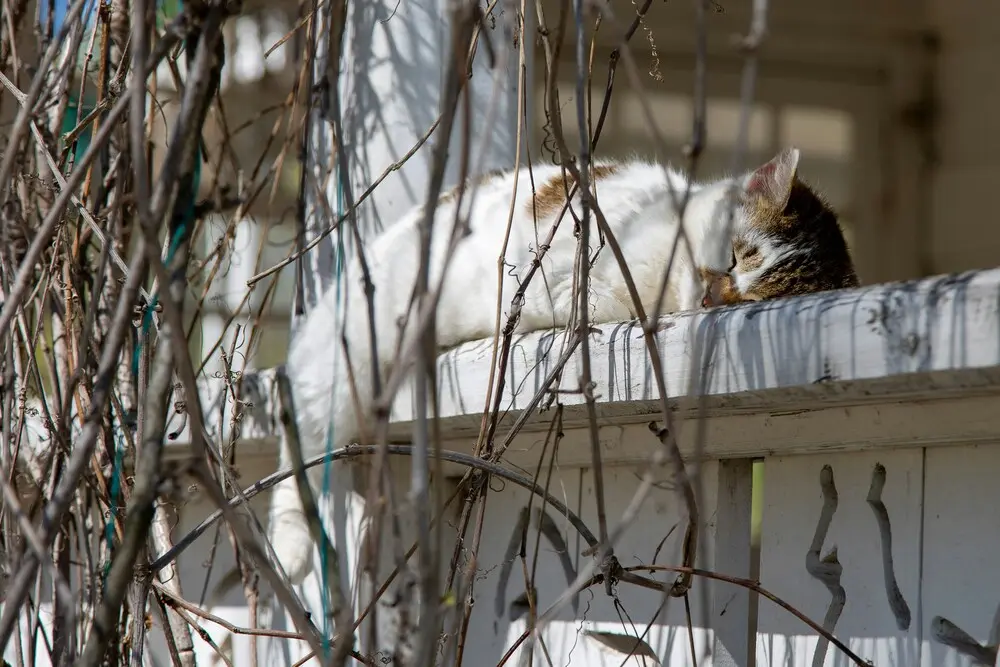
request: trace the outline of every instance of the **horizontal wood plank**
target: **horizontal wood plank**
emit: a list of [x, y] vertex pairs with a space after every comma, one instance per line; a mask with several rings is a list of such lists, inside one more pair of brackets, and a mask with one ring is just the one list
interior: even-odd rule
[[[1000, 270], [988, 270], [664, 317], [655, 336], [664, 368], [671, 409], [680, 417], [682, 450], [695, 452], [695, 428], [683, 428], [683, 422], [704, 410], [707, 418], [705, 453], [715, 458], [813, 451], [1000, 441], [1000, 410], [995, 409], [1000, 379]], [[593, 379], [602, 436], [611, 461], [642, 460], [654, 441], [648, 437], [630, 437], [644, 422], [658, 417], [660, 405], [640, 324], [634, 321], [596, 326], [591, 339]], [[477, 435], [491, 371], [492, 340], [471, 342], [442, 354], [438, 359], [441, 429], [446, 440], [457, 445]], [[563, 331], [544, 331], [518, 336], [512, 345], [502, 405], [504, 413], [497, 435], [502, 438], [552, 369], [568, 336]], [[241, 446], [272, 448], [278, 431], [273, 368], [244, 376], [238, 425]], [[222, 379], [207, 379], [201, 396], [213, 435], [231, 439], [233, 399]], [[579, 352], [567, 363], [560, 386], [566, 431], [584, 424], [583, 394], [579, 391]], [[392, 409], [392, 439], [406, 440], [413, 415], [412, 385], [405, 383]], [[545, 412], [531, 417], [514, 449], [531, 450], [549, 424]], [[703, 391], [699, 371], [715, 341]], [[577, 435], [570, 432], [562, 450], [568, 454]], [[186, 442], [186, 429], [180, 430], [174, 441]], [[589, 461], [589, 452], [582, 452], [581, 463]]]

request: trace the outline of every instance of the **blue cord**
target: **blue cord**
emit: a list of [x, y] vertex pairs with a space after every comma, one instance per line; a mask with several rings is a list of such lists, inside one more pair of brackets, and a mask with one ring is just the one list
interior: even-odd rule
[[[113, 547], [113, 526], [116, 513], [115, 505], [120, 489], [120, 482], [125, 446], [120, 434], [117, 440], [112, 472], [112, 482], [110, 492], [110, 504], [111, 508], [105, 530], [106, 541], [109, 555]], [[132, 371], [134, 376], [138, 376], [138, 368], [142, 343], [148, 332], [152, 322], [152, 313], [158, 300], [158, 293], [154, 293], [144, 312], [141, 327], [141, 333], [134, 350], [132, 362]], [[166, 254], [165, 264], [169, 265], [194, 217], [194, 197], [192, 196], [183, 222], [178, 226], [173, 235]], [[195, 163], [192, 180], [193, 186], [191, 191], [195, 193], [200, 177], [200, 170], [201, 155], [199, 150]], [[110, 568], [111, 558], [105, 563], [104, 574], [105, 578]]]
[[[331, 627], [329, 590], [327, 552], [322, 549], [320, 554], [321, 568], [322, 593], [321, 598], [323, 618], [323, 647], [325, 653], [330, 654], [332, 647], [333, 628]], [[336, 309], [339, 313], [343, 302], [342, 278], [345, 266], [345, 241], [343, 225], [337, 228], [337, 237], [336, 254], [334, 260], [334, 287], [336, 295]], [[323, 487], [324, 497], [328, 499], [332, 483], [332, 461], [328, 459], [324, 464]], [[331, 406], [328, 432], [326, 442], [326, 452], [330, 453], [333, 449], [334, 422], [335, 406]], [[343, 210], [344, 191], [342, 181], [337, 173], [337, 212], [338, 218]], [[331, 381], [336, 382], [337, 364], [335, 355]], [[339, 341], [335, 341], [334, 345], [340, 345]]]
[[[115, 506], [120, 490], [121, 473], [125, 449], [123, 440], [120, 434], [117, 440], [111, 480], [110, 499], [111, 509], [105, 531], [107, 546], [109, 555], [113, 547], [113, 526], [116, 513]], [[146, 336], [152, 323], [152, 313], [158, 300], [158, 293], [154, 293], [143, 315], [141, 326], [141, 332], [133, 353], [132, 366], [133, 375], [137, 376], [142, 343]], [[194, 197], [192, 196], [183, 222], [178, 226], [173, 235], [166, 254], [165, 264], [169, 265], [194, 217]], [[201, 157], [199, 149], [195, 162], [192, 181], [193, 185], [192, 192], [196, 191], [197, 184], [200, 178], [200, 167]], [[104, 574], [105, 578], [110, 568], [111, 558], [105, 563]]]
[[[189, 197], [183, 219], [173, 232], [163, 264], [169, 266], [181, 243], [193, 225], [195, 214], [195, 198], [200, 184], [202, 168], [202, 153], [199, 145], [196, 150], [189, 191]], [[142, 343], [146, 338], [152, 324], [154, 310], [158, 302], [158, 293], [154, 293], [144, 311], [140, 327], [140, 331], [132, 357], [132, 372], [134, 377], [138, 376]], [[112, 473], [111, 503], [113, 508], [120, 489], [120, 482], [124, 453], [124, 443], [118, 440]], [[183, 6], [182, 0], [177, 0], [172, 12], [165, 11], [169, 0], [159, 0], [157, 4], [160, 10], [157, 14], [157, 23], [162, 23], [167, 14], [174, 15], [180, 12]], [[78, 139], [76, 153], [77, 159], [85, 152], [91, 140], [89, 127]], [[106, 529], [107, 543], [109, 554], [113, 546], [113, 523], [116, 512], [112, 508]], [[110, 558], [105, 570], [105, 576], [110, 566]]]
[[110, 554], [113, 547], [113, 533], [114, 519], [117, 513], [116, 503], [120, 490], [120, 485], [121, 476], [120, 471], [122, 466], [125, 448], [121, 431], [116, 431], [116, 446], [111, 483], [110, 495], [109, 514], [105, 529], [105, 536], [109, 557], [104, 566], [103, 576], [106, 584], [106, 578], [110, 570], [111, 562]]
[[[195, 212], [195, 201], [193, 193], [197, 191], [201, 173], [201, 153], [199, 148], [195, 161], [192, 177], [191, 195], [183, 221], [175, 229], [168, 247], [164, 264], [169, 265], [193, 221]], [[120, 489], [120, 482], [124, 451], [124, 443], [119, 435], [117, 443], [112, 472], [112, 483], [110, 491], [110, 503], [111, 509], [105, 531], [109, 554], [113, 546], [113, 525], [116, 513], [115, 506]], [[144, 311], [140, 329], [140, 334], [135, 346], [132, 359], [132, 376], [137, 377], [142, 344], [152, 324], [152, 314], [158, 301], [158, 293], [154, 293]], [[110, 567], [110, 558], [105, 566], [105, 577]]]
[[[152, 314], [158, 302], [158, 292], [151, 296], [150, 302], [144, 310], [139, 339], [134, 350], [132, 362], [132, 373], [137, 376], [142, 342], [148, 333], [152, 322]], [[194, 201], [189, 204], [189, 210], [183, 223], [177, 227], [168, 247], [164, 264], [169, 265], [194, 216]], [[197, 171], [201, 170], [196, 168], [196, 174], [195, 179], [197, 179]], [[199, 155], [197, 161], [201, 160]]]

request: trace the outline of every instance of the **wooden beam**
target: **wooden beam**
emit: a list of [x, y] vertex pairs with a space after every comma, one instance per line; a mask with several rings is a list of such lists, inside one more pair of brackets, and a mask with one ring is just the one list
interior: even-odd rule
[[[700, 393], [691, 363], [704, 358], [711, 338], [716, 344], [705, 387], [707, 423], [706, 455], [722, 458], [835, 449], [843, 450], [996, 441], [1000, 438], [1000, 412], [994, 408], [1000, 388], [1000, 270], [989, 270], [665, 317], [656, 332], [672, 405], [681, 419], [681, 447], [688, 456], [695, 451], [694, 429], [685, 427], [685, 420], [697, 416], [696, 400]], [[602, 436], [609, 462], [645, 460], [654, 439], [639, 434], [658, 411], [658, 400], [638, 322], [602, 324], [593, 335], [593, 366]], [[441, 429], [450, 446], [458, 447], [477, 433], [490, 372], [491, 340], [470, 342], [445, 353], [438, 359]], [[558, 358], [563, 332], [545, 331], [522, 335], [513, 343], [498, 437], [503, 437]], [[274, 447], [277, 429], [272, 370], [244, 377], [244, 412], [239, 424], [241, 446]], [[567, 436], [560, 459], [564, 465], [575, 459], [573, 426], [584, 423], [582, 396], [575, 392], [578, 357], [567, 363], [561, 387]], [[203, 397], [216, 437], [231, 437], [232, 400], [220, 379], [206, 380]], [[412, 393], [405, 383], [392, 411], [392, 437], [405, 442], [410, 430]], [[547, 427], [546, 414], [532, 416], [510, 453], [530, 455]], [[581, 440], [579, 464], [590, 461]]]

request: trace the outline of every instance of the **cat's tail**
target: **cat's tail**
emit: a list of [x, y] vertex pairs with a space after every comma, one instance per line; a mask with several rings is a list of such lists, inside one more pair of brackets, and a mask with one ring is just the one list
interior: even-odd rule
[[[330, 335], [316, 335], [316, 331], [303, 331], [301, 341], [293, 345], [288, 362], [287, 373], [293, 390], [295, 413], [303, 459], [346, 446], [358, 436], [358, 406], [364, 412], [369, 411], [366, 405], [356, 406], [354, 396], [370, 401], [371, 392], [370, 365], [354, 359], [351, 364], [355, 390], [350, 386], [342, 346], [330, 340]], [[294, 476], [274, 486], [270, 502], [269, 536], [276, 558], [294, 586], [300, 584], [312, 570], [316, 551]], [[320, 503], [321, 495], [346, 493], [352, 505], [356, 499], [345, 462], [317, 465], [306, 472], [313, 495], [320, 507], [323, 524], [329, 538], [333, 539], [332, 511], [323, 511], [324, 505], [332, 510], [332, 503]], [[279, 470], [292, 468], [292, 453], [282, 432], [279, 455]], [[325, 471], [330, 473], [324, 485]]]

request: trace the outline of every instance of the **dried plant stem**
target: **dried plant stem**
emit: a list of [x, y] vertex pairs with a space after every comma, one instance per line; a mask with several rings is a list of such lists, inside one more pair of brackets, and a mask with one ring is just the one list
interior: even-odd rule
[[[145, 117], [146, 119], [146, 86], [137, 86], [130, 98], [129, 137], [129, 146], [133, 169], [133, 184], [136, 201], [136, 215], [141, 228], [151, 224], [149, 206], [149, 180], [147, 171]], [[148, 2], [156, 0], [128, 0], [131, 4], [131, 42], [134, 80], [145, 82], [147, 78], [146, 56], [148, 49], [147, 39], [150, 28], [148, 19], [150, 15]]]
[[[145, 398], [145, 431], [142, 435], [142, 456], [138, 459], [134, 485], [127, 515], [122, 543], [112, 563], [106, 582], [103, 601], [95, 615], [92, 630], [79, 664], [87, 667], [96, 666], [101, 662], [110, 642], [114, 637], [120, 606], [132, 577], [137, 558], [145, 549], [146, 538], [153, 518], [153, 509], [160, 477], [160, 465], [166, 422], [166, 405], [172, 385], [174, 358], [170, 337], [177, 334], [168, 326], [162, 326], [158, 335], [156, 351], [152, 361], [150, 381]], [[145, 605], [145, 594], [133, 601], [141, 606], [133, 609], [133, 613], [141, 618]]]
[[[154, 515], [157, 492], [160, 480], [162, 450], [166, 426], [166, 406], [173, 384], [174, 369], [179, 360], [186, 359], [186, 351], [181, 343], [183, 334], [178, 305], [183, 302], [190, 230], [185, 227], [197, 141], [200, 131], [190, 133], [187, 128], [201, 128], [213, 93], [217, 89], [222, 63], [220, 59], [222, 8], [207, 10], [200, 30], [175, 134], [152, 202], [153, 220], [161, 219], [165, 213], [169, 215], [172, 257], [168, 259], [171, 276], [159, 275], [161, 284], [167, 291], [163, 299], [168, 315], [167, 321], [161, 326], [151, 367], [149, 384], [144, 401], [144, 430], [140, 435], [142, 442], [142, 455], [138, 460], [123, 540], [109, 570], [102, 603], [96, 613], [92, 630], [82, 658], [82, 665], [96, 665], [102, 658], [112, 638], [122, 600], [137, 558], [144, 550]], [[153, 228], [143, 227], [145, 252], [158, 273], [162, 273]], [[140, 591], [139, 608], [133, 608], [133, 614], [143, 616], [146, 595]]]
[[293, 263], [312, 250], [337, 229], [373, 194], [381, 183], [392, 173], [399, 170], [429, 139], [440, 124], [441, 119], [439, 116], [403, 157], [387, 167], [382, 173], [358, 198], [353, 207], [336, 217], [333, 223], [319, 233], [304, 246], [273, 266], [252, 276], [247, 282], [247, 287], [252, 287], [261, 281]]
[[[750, 138], [750, 124], [757, 73], [757, 53], [766, 31], [767, 23], [768, 0], [753, 0], [751, 24], [748, 34], [741, 44], [745, 57], [741, 78], [740, 109], [737, 136], [729, 173], [736, 174], [741, 173]], [[702, 338], [708, 342], [701, 354], [692, 354], [689, 394], [699, 396], [696, 426], [695, 451], [693, 456], [695, 480], [700, 480], [699, 471], [708, 436], [706, 415], [708, 406], [707, 380], [715, 355], [718, 339], [716, 335], [717, 318], [713, 317], [709, 319], [707, 334]], [[699, 153], [705, 130], [705, 73], [704, 62], [707, 58], [706, 29], [703, 16], [707, 11], [707, 0], [699, 0], [699, 22], [698, 61], [702, 64], [697, 73], [697, 93], [702, 98], [700, 111], [695, 120], [693, 143]], [[734, 183], [729, 194], [731, 204], [727, 208], [724, 238], [729, 238], [733, 229], [736, 200]], [[693, 553], [698, 545], [685, 539], [685, 554], [690, 545]], [[707, 609], [707, 590], [702, 590], [702, 607]], [[693, 567], [695, 563], [693, 558], [683, 560], [686, 567]], [[698, 156], [693, 151], [692, 161]]]
[[[314, 626], [283, 579], [275, 572], [264, 552], [258, 544], [248, 526], [232, 509], [238, 502], [230, 504], [222, 494], [218, 485], [204, 466], [194, 465], [191, 470], [192, 475], [208, 490], [212, 500], [220, 509], [212, 516], [216, 519], [225, 518], [243, 548], [249, 553], [268, 582], [275, 590], [279, 600], [291, 614], [294, 622], [315, 653], [324, 654], [322, 643]], [[188, 543], [179, 541], [173, 552], [181, 551]], [[241, 494], [237, 501], [242, 501], [248, 497]], [[150, 569], [156, 570], [155, 562]], [[286, 479], [290, 474], [279, 479]]]
[[246, 628], [237, 626], [222, 618], [206, 611], [199, 606], [189, 602], [174, 594], [162, 585], [156, 585], [157, 590], [167, 599], [170, 605], [187, 611], [216, 624], [235, 634], [283, 638], [301, 640], [303, 636], [294, 632], [257, 628], [252, 627]]
[[[22, 103], [9, 134], [0, 168], [0, 183], [9, 183], [15, 160], [18, 156], [20, 144], [31, 120], [33, 110], [45, 86], [48, 72], [59, 50], [62, 46], [72, 26], [77, 23], [88, 0], [77, 0], [68, 7], [59, 36], [49, 44], [39, 64], [37, 73], [32, 81], [32, 85]], [[6, 327], [0, 325], [0, 334]]]
[[[527, 478], [496, 463], [490, 462], [468, 454], [446, 450], [441, 450], [439, 455], [443, 461], [464, 465], [499, 477], [546, 498], [546, 502], [554, 507], [556, 512], [566, 517], [591, 548], [597, 546], [598, 540], [577, 515], [564, 503]], [[156, 572], [174, 559], [210, 527], [224, 515], [224, 511], [219, 509], [184, 536], [177, 540], [173, 549], [160, 557], [150, 565], [151, 571]], [[351, 445], [305, 460], [302, 466], [306, 470], [329, 462], [377, 454], [379, 447], [374, 445]], [[239, 497], [226, 500], [224, 504], [228, 509], [237, 507], [260, 493], [293, 476], [293, 470], [282, 470], [267, 476], [245, 489]], [[387, 454], [399, 456], [411, 456], [412, 448], [406, 445], [389, 444]]]
[[[438, 596], [438, 549], [430, 534], [429, 493], [428, 489], [430, 453], [428, 419], [428, 396], [436, 385], [433, 373], [437, 347], [434, 336], [434, 310], [428, 310], [428, 316], [417, 321], [422, 325], [414, 332], [416, 361], [415, 376], [417, 402], [411, 474], [411, 494], [417, 515], [420, 598], [424, 603], [420, 616], [418, 633], [413, 659], [416, 664], [432, 664], [439, 634], [439, 606], [433, 602]], [[446, 70], [441, 105], [441, 132], [434, 150], [423, 218], [420, 225], [421, 259], [415, 292], [417, 309], [423, 311], [434, 299], [429, 293], [431, 243], [435, 209], [443, 184], [453, 127], [461, 93], [466, 90], [465, 106], [468, 110], [468, 88], [465, 83], [467, 68], [471, 68], [467, 60], [476, 24], [472, 3], [454, 3], [450, 6], [451, 32], [451, 55]], [[463, 168], [467, 166], [470, 127], [466, 123], [462, 154]], [[383, 418], [388, 419], [387, 411]]]
[[[601, 544], [607, 543], [608, 535], [602, 460], [591, 368], [589, 311], [590, 313], [590, 268], [591, 264], [590, 243], [591, 209], [588, 197], [582, 197], [582, 213], [579, 225], [578, 254], [577, 300], [578, 335], [581, 349], [579, 384], [585, 401], [593, 467], [595, 498]], [[579, 171], [579, 185], [582, 192], [590, 193], [591, 141], [588, 131], [589, 115], [585, 106], [587, 69], [583, 0], [574, 0], [574, 14], [576, 30], [576, 101], [580, 144]], [[614, 558], [613, 547], [608, 544], [606, 548], [605, 558]]]
[[[145, 254], [138, 252], [131, 263], [121, 300], [115, 313], [111, 330], [106, 337], [94, 384], [95, 390], [89, 411], [83, 423], [83, 428], [57, 487], [52, 493], [43, 513], [39, 531], [43, 544], [48, 548], [54, 536], [54, 528], [58, 525], [73, 499], [81, 477], [90, 459], [101, 427], [103, 413], [109, 396], [121, 349], [132, 314], [131, 304], [135, 302], [139, 285], [146, 274], [147, 266]], [[0, 618], [0, 650], [5, 648], [15, 625], [19, 610], [25, 599], [39, 564], [38, 560], [32, 557], [22, 559], [21, 566], [8, 589], [3, 614]]]
[[[64, 183], [60, 183], [61, 191], [42, 222], [22, 261], [14, 283], [6, 295], [5, 306], [0, 312], [0, 337], [6, 334], [11, 321], [32, 284], [33, 270], [42, 253], [49, 244], [60, 222], [63, 210], [70, 201], [87, 173], [87, 167], [96, 159], [111, 136], [118, 122], [127, 109], [129, 99], [141, 86], [134, 86], [116, 102], [109, 112], [99, 132], [95, 133], [87, 151], [75, 165], [75, 169]], [[168, 31], [167, 37], [159, 42], [156, 51], [149, 57], [150, 67], [155, 67], [180, 36]], [[11, 135], [4, 157], [4, 165], [16, 155], [17, 138], [24, 130], [17, 121]], [[32, 89], [23, 99], [18, 118], [25, 114], [24, 127], [29, 125], [27, 113], [37, 96], [34, 83]], [[70, 12], [71, 17], [74, 10], [78, 12], [86, 0], [77, 0]], [[7, 182], [8, 168], [0, 165], [0, 174], [4, 175], [0, 182]], [[40, 73], [36, 78], [36, 82], [43, 80]]]
[[302, 461], [302, 449], [297, 426], [291, 383], [281, 368], [277, 377], [280, 408], [280, 419], [284, 432], [284, 436], [292, 457], [294, 478], [297, 485], [300, 502], [307, 519], [312, 540], [319, 546], [324, 567], [323, 581], [332, 604], [331, 613], [339, 630], [338, 636], [334, 641], [330, 660], [333, 665], [344, 665], [353, 645], [353, 633], [348, 634], [347, 629], [353, 626], [351, 606], [342, 588], [338, 554], [329, 539], [320, 519], [320, 515]]
[[47, 555], [47, 549], [40, 534], [34, 529], [27, 514], [24, 510], [16, 493], [8, 481], [11, 476], [10, 470], [5, 466], [0, 466], [0, 489], [3, 495], [4, 503], [4, 513], [12, 515], [16, 521], [23, 537], [35, 558], [45, 566], [48, 574], [52, 577], [55, 589], [55, 593], [62, 606], [70, 616], [64, 620], [71, 627], [75, 621], [75, 599], [66, 579], [58, 569], [54, 568]]
[[[646, 317], [620, 251], [615, 252], [617, 244], [611, 244], [624, 277], [636, 310], [644, 324], [643, 328], [654, 376], [661, 401], [663, 417], [667, 424], [667, 445], [687, 506], [689, 518], [689, 538], [686, 542], [685, 561], [693, 563], [695, 557], [698, 514], [692, 483], [682, 464], [674, 433], [670, 411], [666, 402], [667, 397], [660, 360], [653, 334], [656, 322]], [[586, 178], [567, 157], [570, 153], [563, 137], [558, 112], [550, 114], [555, 139], [561, 155], [563, 165], [572, 175], [577, 183]], [[549, 110], [558, 108], [552, 73], [557, 51], [551, 47], [549, 38], [543, 35], [544, 50], [549, 73], [547, 83]], [[651, 487], [651, 469], [644, 477], [627, 514], [633, 516]], [[585, 205], [592, 206], [605, 233], [610, 232], [590, 189], [581, 189]], [[572, 591], [568, 591], [538, 620], [541, 622], [552, 615], [560, 605], [568, 601]], [[615, 567], [616, 563], [602, 550], [598, 558], [605, 570]], [[657, 450], [653, 464], [661, 464], [664, 458], [662, 450]], [[544, 14], [540, 4], [536, 4], [540, 23], [544, 23]], [[680, 585], [674, 594], [682, 595], [687, 590]], [[627, 48], [623, 43], [622, 48], [626, 56], [626, 63], [630, 65]], [[672, 257], [665, 270], [665, 274], [670, 272]], [[616, 534], [627, 522], [625, 516]], [[602, 12], [609, 12], [608, 7], [599, 7]], [[684, 237], [682, 232], [677, 239]], [[644, 103], [644, 110], [649, 113]]]
[[195, 615], [218, 625], [230, 632], [236, 634], [264, 637], [273, 637], [300, 640], [304, 638], [300, 633], [286, 631], [251, 627], [247, 628], [238, 626], [216, 615], [206, 611], [201, 607], [190, 602], [175, 594], [165, 585], [154, 583], [153, 588], [165, 598], [170, 606], [182, 609]]
[[[519, 183], [525, 118], [527, 64], [525, 50], [525, 40], [520, 39], [518, 49], [519, 62], [518, 69], [517, 96], [518, 100], [515, 156], [513, 168], [514, 178], [508, 212], [507, 224], [502, 244], [497, 260], [497, 300], [494, 324], [495, 332], [492, 345], [490, 370], [480, 431], [474, 451], [478, 455], [482, 453], [487, 441], [487, 429], [495, 430], [495, 420], [490, 419], [490, 404], [494, 399], [494, 383], [502, 380], [502, 373], [499, 379], [496, 374], [501, 330], [501, 317], [503, 302], [504, 273], [506, 265], [506, 256], [516, 208], [516, 195]], [[525, 32], [525, 0], [520, 1], [518, 16], [518, 27], [522, 36]]]
[[[166, 619], [173, 638], [179, 664], [183, 667], [195, 667], [195, 658], [193, 640], [189, 625], [178, 615], [171, 610], [166, 610]], [[157, 501], [151, 531], [152, 540], [156, 553], [161, 554], [169, 551], [172, 547], [167, 509], [162, 501]], [[152, 584], [172, 598], [182, 598], [179, 572], [175, 563], [171, 562], [156, 574], [159, 581]]]
[[[497, 342], [494, 341], [494, 358], [491, 362], [491, 381], [487, 392], [489, 396], [496, 396], [491, 414], [490, 429], [485, 442], [491, 442], [498, 418], [512, 334], [520, 311], [520, 299], [533, 277], [534, 272], [540, 267], [542, 258], [545, 254], [563, 217], [569, 208], [569, 202], [578, 190], [579, 184], [574, 182], [569, 191], [562, 211], [553, 225], [546, 240], [540, 244], [539, 250], [511, 303], [511, 311], [504, 329], [504, 338], [500, 346], [499, 372], [495, 370]], [[543, 396], [554, 383], [580, 343], [580, 337], [574, 336], [567, 343], [562, 356], [555, 364], [540, 388], [524, 408], [501, 445], [491, 458], [495, 461], [500, 460], [516, 435], [531, 416]], [[609, 80], [597, 126], [592, 141], [592, 147], [596, 148], [610, 104], [611, 95], [620, 49], [616, 48], [612, 53], [609, 64]], [[624, 35], [623, 42], [628, 43], [651, 4], [651, 0], [647, 0]], [[492, 391], [492, 377], [498, 377], [498, 390]], [[484, 444], [482, 433], [476, 451]], [[522, 20], [524, 15], [524, 0], [522, 0]], [[523, 93], [518, 100], [523, 106]]]
[[[222, 65], [220, 30], [225, 8], [210, 6], [200, 27], [201, 41], [190, 69], [181, 115], [174, 129], [176, 140], [171, 143], [152, 203], [153, 219], [157, 219], [168, 206], [176, 206], [178, 201], [189, 201], [192, 197], [190, 176], [200, 133], [192, 133], [186, 126], [201, 127], [211, 100], [209, 94], [217, 90]], [[203, 483], [211, 500], [219, 505], [242, 548], [248, 552], [291, 614], [296, 625], [305, 636], [314, 650], [319, 650], [320, 642], [314, 627], [284, 580], [275, 571], [247, 526], [234, 515], [226, 504], [225, 496], [207, 466], [209, 460], [223, 461], [219, 453], [207, 445], [203, 418], [194, 371], [183, 340], [176, 338], [173, 342], [177, 349], [177, 371], [187, 398], [188, 416], [191, 422], [191, 433], [196, 456], [190, 472]], [[169, 294], [163, 301], [165, 318], [179, 331], [183, 331], [177, 299]], [[161, 263], [153, 261], [162, 284], [173, 284]], [[148, 254], [158, 260], [155, 248], [147, 236], [145, 246]], [[178, 175], [186, 175], [183, 187], [178, 181]]]
[[711, 579], [736, 585], [759, 594], [789, 612], [835, 646], [858, 667], [870, 667], [871, 663], [859, 657], [850, 648], [792, 605], [763, 587], [757, 581], [723, 574], [697, 568], [661, 565], [645, 565], [624, 568], [620, 576], [622, 580], [646, 588], [657, 590], [668, 590], [668, 585], [634, 574], [643, 571], [666, 571]]
[[[136, 418], [138, 442], [132, 442], [136, 469], [139, 469], [143, 456], [144, 436], [147, 432], [147, 419], [149, 402], [138, 398], [149, 396], [150, 378], [152, 360], [151, 331], [143, 333], [140, 329], [139, 336], [140, 353], [138, 362], [137, 414]], [[130, 585], [129, 596], [129, 607], [132, 612], [131, 635], [131, 667], [142, 667], [146, 633], [145, 614], [146, 605], [149, 594], [149, 577], [139, 576], [134, 578]], [[147, 544], [141, 544], [136, 555], [136, 561], [146, 563], [149, 556]], [[110, 508], [111, 516], [118, 518], [119, 511], [117, 506]], [[113, 505], [116, 499], [109, 494], [109, 500]]]

